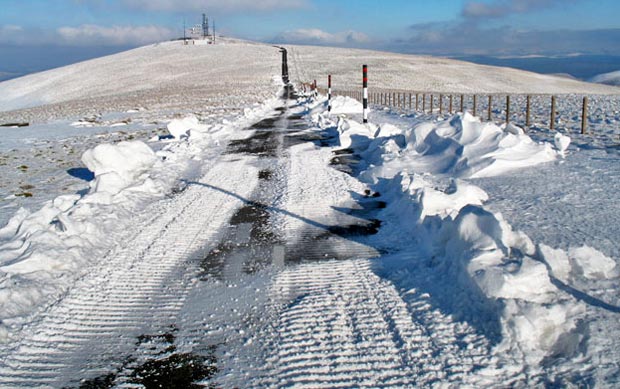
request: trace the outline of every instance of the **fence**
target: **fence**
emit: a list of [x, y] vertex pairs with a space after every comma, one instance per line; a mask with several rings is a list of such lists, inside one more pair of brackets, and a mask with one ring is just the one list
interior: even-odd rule
[[[375, 106], [387, 107], [402, 113], [414, 112], [441, 116], [467, 111], [483, 120], [507, 123], [516, 123], [526, 130], [548, 128], [552, 130], [562, 129], [568, 132], [592, 133], [592, 124], [616, 122], [620, 120], [618, 96], [589, 96], [569, 94], [552, 95], [548, 94], [478, 94], [422, 92], [379, 89], [375, 88], [368, 95], [369, 103]], [[363, 97], [362, 90], [332, 89], [332, 96], [347, 96], [362, 101]], [[616, 127], [612, 134], [603, 134], [620, 138]], [[325, 89], [313, 86], [320, 93], [326, 93]]]
[[[587, 134], [590, 119], [588, 115], [590, 100], [589, 96], [563, 95], [548, 95], [536, 94], [520, 95], [498, 94], [461, 94], [418, 92], [388, 91], [375, 91], [368, 94], [369, 102], [376, 106], [383, 106], [403, 112], [413, 112], [435, 114], [441, 115], [467, 111], [480, 118], [489, 121], [521, 124], [527, 129], [535, 125], [539, 126], [546, 125], [552, 130], [561, 125], [565, 127], [568, 122], [574, 123], [577, 116], [579, 117], [579, 129], [582, 134]], [[362, 91], [340, 90], [332, 90], [332, 96], [342, 95], [361, 100], [363, 96]], [[564, 103], [561, 111], [558, 106], [558, 99]], [[321, 88], [317, 88], [319, 92], [324, 93]]]

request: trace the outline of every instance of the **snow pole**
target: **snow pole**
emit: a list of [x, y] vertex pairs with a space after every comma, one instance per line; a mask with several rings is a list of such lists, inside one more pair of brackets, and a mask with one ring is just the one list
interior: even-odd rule
[[328, 113], [330, 113], [332, 107], [331, 106], [332, 82], [332, 78], [331, 74], [329, 75], [328, 76]]
[[367, 65], [363, 65], [363, 123], [368, 123], [368, 74], [367, 76], [368, 69]]
[[588, 109], [588, 98], [586, 95], [584, 98], [583, 96], [582, 113], [581, 134], [586, 134], [587, 132], [587, 127], [588, 113], [587, 115]]

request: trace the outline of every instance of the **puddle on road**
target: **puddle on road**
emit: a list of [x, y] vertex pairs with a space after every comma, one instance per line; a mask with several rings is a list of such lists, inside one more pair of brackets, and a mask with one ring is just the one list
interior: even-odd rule
[[264, 180], [268, 181], [272, 179], [273, 175], [273, 171], [268, 169], [264, 169], [259, 171], [258, 176], [259, 180]]
[[256, 202], [248, 202], [231, 217], [229, 229], [220, 244], [207, 255], [201, 262], [203, 273], [201, 277], [204, 280], [211, 278], [223, 280], [237, 278], [242, 274], [253, 274], [268, 265], [276, 263], [283, 263], [282, 244], [270, 224], [271, 215], [266, 205]]
[[215, 356], [216, 346], [208, 346], [202, 356], [196, 353], [178, 353], [174, 344], [176, 337], [172, 331], [153, 335], [140, 335], [137, 339], [134, 356], [127, 358], [119, 370], [97, 377], [81, 381], [78, 388], [83, 389], [106, 389], [118, 386], [129, 387], [143, 387], [147, 389], [156, 388], [195, 388], [197, 389], [206, 387], [197, 383], [211, 378], [218, 372], [217, 361]]
[[255, 134], [248, 138], [229, 141], [227, 153], [231, 154], [235, 154], [239, 153], [256, 155], [262, 157], [277, 157], [278, 141], [278, 134], [274, 131], [257, 131]]

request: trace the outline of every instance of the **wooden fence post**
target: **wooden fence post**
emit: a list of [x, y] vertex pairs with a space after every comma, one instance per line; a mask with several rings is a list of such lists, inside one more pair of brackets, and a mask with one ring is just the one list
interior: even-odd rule
[[550, 128], [551, 130], [555, 129], [556, 113], [556, 100], [555, 96], [552, 96], [551, 99], [551, 109]]
[[442, 115], [443, 101], [443, 96], [441, 93], [439, 96], [439, 115]]
[[424, 92], [422, 95], [422, 112], [425, 113], [426, 113], [426, 107], [425, 103], [426, 101], [426, 95]]
[[587, 119], [588, 103], [588, 98], [586, 95], [583, 99], [582, 112], [581, 134], [586, 134], [587, 132], [587, 123], [588, 117]]
[[527, 95], [526, 100], [526, 127], [529, 128], [531, 123], [530, 119], [531, 113], [531, 96], [529, 95]]
[[464, 112], [464, 96], [465, 95], [461, 94], [460, 99], [460, 110], [463, 114]]
[[410, 91], [409, 93], [409, 111], [413, 110], [412, 109], [412, 95]]
[[488, 108], [487, 119], [488, 121], [492, 121], [492, 95], [489, 95], [488, 98]]
[[430, 113], [432, 116], [433, 112], [433, 104], [434, 96], [431, 92], [430, 97]]
[[475, 93], [473, 96], [473, 115], [476, 116], [477, 114], [477, 96]]
[[420, 94], [416, 93], [415, 102], [416, 100], [416, 112], [419, 112], [419, 95]]
[[452, 114], [453, 112], [453, 95], [450, 95], [449, 98], [449, 113]]
[[506, 124], [510, 123], [510, 95], [507, 95], [506, 98]]

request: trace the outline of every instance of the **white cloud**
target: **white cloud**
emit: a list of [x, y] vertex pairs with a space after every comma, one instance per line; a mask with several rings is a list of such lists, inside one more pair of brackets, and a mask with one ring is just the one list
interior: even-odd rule
[[249, 11], [266, 11], [286, 9], [296, 9], [308, 6], [307, 0], [212, 0], [208, 1], [204, 0], [185, 0], [181, 1], [175, 0], [122, 0], [125, 5], [137, 9], [152, 11], [198, 11], [211, 12], [215, 11], [226, 12]]
[[167, 40], [174, 36], [173, 32], [169, 29], [157, 26], [114, 26], [108, 27], [93, 25], [84, 25], [77, 27], [62, 27], [57, 29], [57, 33], [62, 43], [69, 45], [90, 45], [94, 44], [105, 45], [140, 45]]
[[579, 0], [494, 0], [486, 2], [474, 1], [468, 1], [464, 6], [461, 14], [467, 18], [500, 18], [508, 16], [512, 14], [527, 13], [542, 9], [565, 6]]
[[363, 33], [352, 30], [334, 33], [330, 33], [319, 29], [299, 29], [295, 30], [287, 31], [281, 33], [274, 38], [271, 42], [278, 43], [298, 44], [321, 45], [349, 45], [354, 46], [356, 45], [370, 42], [370, 39]]
[[142, 45], [171, 39], [176, 36], [172, 30], [157, 26], [110, 26], [84, 25], [76, 27], [61, 27], [54, 30], [33, 29], [10, 25], [0, 26], [0, 44], [28, 45], [32, 46], [41, 45], [56, 45], [79, 46], [93, 45], [106, 46], [123, 46]]

